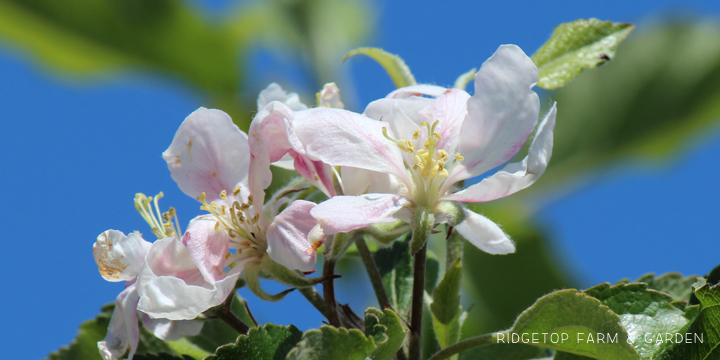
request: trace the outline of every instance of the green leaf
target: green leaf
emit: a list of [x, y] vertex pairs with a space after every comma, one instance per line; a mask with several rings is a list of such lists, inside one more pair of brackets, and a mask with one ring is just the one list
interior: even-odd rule
[[553, 89], [563, 86], [579, 75], [585, 69], [594, 68], [611, 60], [614, 56], [616, 47], [627, 37], [634, 28], [633, 24], [617, 23], [606, 21], [601, 21], [595, 18], [587, 20], [580, 19], [569, 23], [560, 24], [555, 28], [551, 37], [545, 44], [532, 55], [532, 59], [538, 68], [539, 78], [538, 86], [548, 89]]
[[374, 352], [376, 345], [373, 337], [367, 337], [360, 331], [356, 329], [337, 328], [325, 325], [317, 329], [309, 330], [303, 334], [302, 339], [290, 352], [285, 359], [290, 360], [334, 360], [338, 359], [357, 360], [364, 360]]
[[[214, 353], [218, 347], [230, 343], [234, 343], [239, 335], [239, 333], [220, 319], [212, 319], [206, 320], [199, 335], [185, 337], [185, 339], [192, 344], [209, 353]], [[246, 324], [252, 327], [254, 324], [248, 313], [242, 298], [236, 293], [231, 306], [231, 311], [237, 316]]]
[[674, 299], [689, 302], [692, 292], [692, 286], [701, 277], [697, 276], [691, 276], [685, 277], [678, 273], [671, 272], [660, 276], [656, 278], [654, 273], [646, 274], [634, 281], [637, 283], [643, 283], [647, 284], [648, 288], [654, 290], [670, 295]]
[[413, 272], [413, 260], [409, 250], [408, 239], [403, 241], [397, 240], [390, 247], [378, 249], [373, 256], [378, 268], [385, 288], [390, 299], [391, 305], [401, 316], [407, 316], [410, 309], [412, 296]]
[[359, 54], [367, 55], [379, 63], [386, 71], [397, 88], [400, 88], [418, 84], [409, 68], [399, 56], [389, 53], [379, 48], [364, 47], [353, 50], [346, 54], [343, 61], [352, 56]]
[[509, 360], [526, 360], [543, 358], [548, 356], [549, 354], [547, 350], [520, 343], [522, 344], [493, 344], [474, 348], [460, 355], [460, 360], [492, 360], [496, 359]]
[[447, 324], [440, 322], [435, 314], [432, 314], [433, 328], [440, 348], [445, 348], [458, 342], [460, 338], [462, 323], [467, 316], [467, 313], [462, 311], [462, 307], [459, 306], [455, 315]]
[[607, 306], [620, 317], [623, 327], [629, 331], [628, 338], [642, 359], [649, 359], [657, 351], [658, 345], [653, 342], [648, 343], [644, 337], [645, 334], [659, 334], [674, 333], [680, 330], [688, 321], [685, 317], [685, 313], [672, 304], [673, 298], [666, 294], [653, 290], [648, 290], [648, 285], [643, 283], [622, 284], [611, 286], [608, 282], [583, 291], [587, 294], [599, 300], [602, 304]]
[[[627, 334], [621, 323], [620, 318], [598, 300], [574, 289], [568, 289], [555, 292], [540, 298], [535, 304], [520, 315], [512, 329], [508, 331], [503, 341], [498, 334], [498, 342], [526, 338], [533, 344], [557, 350], [604, 360], [632, 360], [639, 359], [637, 352], [627, 341]], [[567, 339], [563, 341], [553, 341], [552, 335], [543, 336], [542, 333], [558, 334], [558, 340], [567, 335]]]
[[246, 359], [267, 360], [284, 359], [286, 356], [300, 340], [302, 336], [302, 332], [292, 325], [287, 326], [282, 326], [271, 324], [266, 324], [265, 326], [253, 328], [249, 330], [248, 334], [239, 336], [234, 344], [230, 344], [219, 347], [214, 355], [209, 356], [206, 360], [235, 360]]
[[397, 352], [402, 346], [409, 331], [403, 325], [397, 314], [392, 309], [386, 309], [383, 311], [373, 308], [368, 308], [365, 313], [365, 317], [366, 335], [373, 338], [377, 347], [369, 357], [373, 360], [391, 360]]
[[676, 338], [670, 340], [662, 338], [662, 348], [654, 355], [653, 359], [660, 360], [707, 360], [720, 358], [720, 285], [711, 286], [702, 278], [693, 286], [694, 292], [700, 302], [700, 309], [695, 320], [678, 331], [683, 340]]
[[90, 2], [82, 0], [70, 0], [59, 2], [36, 0], [1, 0], [0, 5], [0, 36], [34, 55], [46, 65], [64, 71], [80, 75], [93, 74], [128, 66], [157, 70], [182, 77], [204, 90], [214, 93], [237, 93], [240, 83], [237, 44], [218, 27], [207, 23], [196, 10], [179, 1], [163, 0], [149, 2], [137, 0], [124, 1], [100, 0]]
[[132, 360], [195, 360], [194, 356], [184, 355], [178, 356], [165, 353], [160, 353], [158, 354], [147, 354], [135, 355]]
[[60, 348], [57, 352], [51, 353], [48, 357], [49, 360], [72, 360], [76, 359], [91, 360], [95, 359], [102, 360], [97, 347], [97, 342], [102, 341], [106, 334], [112, 312], [115, 304], [111, 303], [102, 307], [101, 312], [95, 319], [84, 322], [79, 327], [79, 332], [69, 346]]
[[460, 290], [462, 275], [462, 265], [458, 259], [445, 274], [442, 280], [435, 289], [433, 295], [433, 301], [430, 307], [433, 314], [439, 323], [447, 325], [453, 320], [457, 318], [460, 311]]
[[553, 358], [553, 360], [592, 360], [593, 358], [588, 357], [579, 355], [562, 352], [557, 352]]

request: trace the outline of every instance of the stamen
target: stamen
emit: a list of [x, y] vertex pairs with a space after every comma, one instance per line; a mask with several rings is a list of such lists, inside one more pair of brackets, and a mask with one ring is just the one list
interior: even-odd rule
[[400, 149], [407, 152], [412, 153], [415, 151], [414, 144], [408, 140], [397, 140], [390, 137], [387, 132], [387, 128], [383, 126], [382, 130], [384, 137], [385, 137], [389, 140], [397, 144]]
[[464, 157], [459, 154], [461, 153], [456, 152], [455, 154], [455, 158], [459, 161], [463, 161], [464, 159]]
[[416, 140], [418, 139], [420, 134], [420, 130], [418, 129], [416, 129], [412, 136], [412, 138]]

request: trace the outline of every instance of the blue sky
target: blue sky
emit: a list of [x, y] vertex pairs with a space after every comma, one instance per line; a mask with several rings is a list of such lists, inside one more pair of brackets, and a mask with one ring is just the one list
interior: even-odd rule
[[[183, 224], [197, 213], [198, 204], [177, 190], [160, 155], [169, 144], [181, 120], [198, 107], [205, 105], [199, 95], [171, 80], [130, 72], [100, 80], [77, 82], [50, 72], [17, 50], [0, 45], [0, 101], [2, 108], [0, 155], [0, 186], [6, 206], [0, 208], [4, 236], [2, 298], [4, 334], [0, 340], [6, 358], [42, 358], [73, 338], [79, 323], [94, 316], [102, 304], [113, 301], [123, 286], [105, 282], [98, 273], [90, 251], [96, 236], [107, 228], [150, 233], [131, 203], [136, 191], [151, 195], [164, 190], [163, 207], [176, 206]], [[565, 198], [546, 205], [540, 217], [556, 235], [556, 247], [568, 260], [577, 276], [587, 285], [655, 272], [679, 271], [686, 274], [703, 274], [720, 262], [720, 239], [711, 224], [717, 223], [720, 192], [717, 188], [720, 136], [714, 132], [692, 145], [673, 162], [661, 168], [627, 164]], [[480, 65], [502, 43], [516, 43], [531, 54], [560, 22], [589, 17], [635, 23], [641, 26], [649, 18], [681, 10], [693, 14], [720, 16], [720, 3], [708, 1], [609, 1], [600, 2], [538, 1], [484, 3], [447, 1], [440, 6], [408, 1], [377, 2], [378, 28], [367, 45], [383, 47], [404, 57], [419, 81], [450, 85], [457, 75]], [[247, 295], [257, 320], [293, 323], [302, 328], [317, 327], [322, 319], [296, 294], [278, 304], [264, 304]], [[369, 61], [351, 61], [347, 65], [356, 84], [360, 105], [386, 94], [393, 87], [380, 68]], [[341, 301], [348, 301], [360, 308], [371, 290], [362, 275], [343, 277]], [[217, 0], [207, 5], [216, 12], [227, 4]]]

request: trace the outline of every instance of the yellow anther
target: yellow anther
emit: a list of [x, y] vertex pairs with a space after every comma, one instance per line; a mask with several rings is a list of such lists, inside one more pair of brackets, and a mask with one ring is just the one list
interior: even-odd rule
[[222, 205], [220, 210], [223, 215], [227, 214], [226, 213], [227, 207], [226, 205]]
[[433, 136], [438, 140], [440, 140], [442, 138], [440, 134], [437, 132], [433, 132]]
[[441, 178], [445, 178], [449, 176], [449, 173], [447, 169], [444, 169], [439, 172], [438, 172], [437, 176], [439, 176]]
[[441, 160], [446, 161], [448, 158], [448, 153], [444, 150], [438, 150], [438, 155]]
[[224, 200], [227, 200], [227, 194], [226, 190], [222, 190], [220, 193], [220, 198]]
[[248, 196], [248, 200], [247, 204], [249, 208], [250, 205], [253, 205], [253, 196], [251, 195]]
[[420, 134], [420, 129], [416, 129], [412, 136], [413, 139], [418, 139]]
[[464, 157], [460, 155], [461, 154], [456, 152], [455, 154], [455, 158], [459, 161], [463, 161], [464, 159]]
[[240, 185], [236, 186], [233, 192], [233, 195], [236, 196], [240, 193], [241, 189]]

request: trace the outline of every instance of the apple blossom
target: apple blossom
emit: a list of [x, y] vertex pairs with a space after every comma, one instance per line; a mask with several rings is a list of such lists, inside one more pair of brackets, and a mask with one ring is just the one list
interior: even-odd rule
[[[393, 222], [399, 219], [418, 225], [433, 217], [430, 227], [443, 222], [449, 223], [474, 245], [489, 253], [502, 254], [514, 252], [514, 244], [500, 228], [490, 220], [461, 206], [458, 202], [483, 202], [505, 197], [530, 185], [544, 172], [552, 151], [552, 139], [556, 110], [554, 104], [539, 126], [527, 156], [522, 162], [509, 164], [496, 173], [464, 190], [455, 191], [453, 184], [480, 175], [510, 160], [521, 148], [537, 123], [539, 112], [539, 98], [532, 88], [538, 80], [538, 72], [532, 61], [515, 45], [504, 45], [484, 64], [475, 76], [475, 94], [471, 96], [463, 90], [442, 88], [430, 85], [418, 85], [399, 89], [368, 106], [364, 116], [341, 110], [313, 109], [297, 112], [293, 124], [293, 134], [309, 159], [333, 165], [363, 169], [393, 175], [402, 185], [397, 192], [371, 193], [355, 196], [337, 196], [315, 207], [311, 212], [327, 235], [351, 231], [378, 223]], [[418, 250], [426, 239], [413, 247]], [[322, 129], [322, 136], [318, 136], [318, 129]]]

